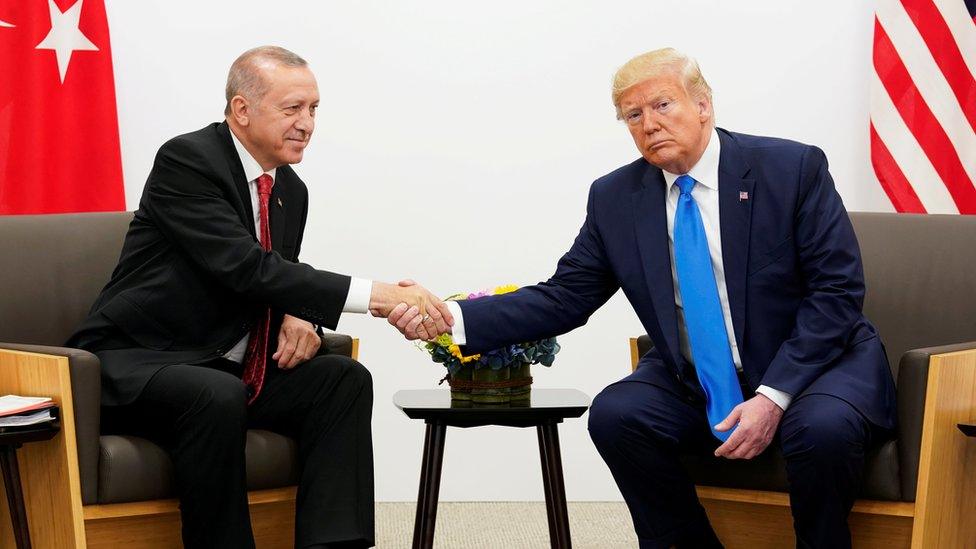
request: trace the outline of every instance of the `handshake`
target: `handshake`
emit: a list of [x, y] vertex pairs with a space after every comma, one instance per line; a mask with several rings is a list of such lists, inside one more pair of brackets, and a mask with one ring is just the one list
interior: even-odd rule
[[450, 333], [454, 323], [454, 319], [445, 303], [423, 287], [412, 280], [403, 280], [396, 285], [374, 281], [369, 302], [370, 313], [374, 316], [387, 318], [390, 324], [397, 328], [408, 340], [420, 339], [429, 341], [445, 333]]

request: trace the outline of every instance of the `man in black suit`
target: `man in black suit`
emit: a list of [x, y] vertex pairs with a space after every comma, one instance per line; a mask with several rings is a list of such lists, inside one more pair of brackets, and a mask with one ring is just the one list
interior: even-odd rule
[[93, 351], [101, 360], [105, 427], [151, 438], [167, 449], [173, 459], [186, 547], [237, 548], [254, 547], [247, 506], [244, 448], [246, 428], [262, 428], [296, 437], [302, 466], [297, 498], [296, 547], [369, 547], [374, 539], [370, 374], [361, 364], [344, 356], [317, 355], [321, 341], [315, 325], [335, 329], [342, 311], [385, 316], [399, 302], [407, 302], [424, 314], [424, 330], [443, 332], [452, 321], [444, 305], [420, 286], [385, 284], [324, 271], [297, 262], [307, 214], [307, 188], [289, 165], [300, 162], [312, 133], [319, 96], [315, 78], [302, 58], [282, 48], [265, 46], [245, 52], [233, 63], [227, 81], [225, 121], [170, 140], [160, 148], [123, 246], [120, 262], [87, 318], [68, 344]]

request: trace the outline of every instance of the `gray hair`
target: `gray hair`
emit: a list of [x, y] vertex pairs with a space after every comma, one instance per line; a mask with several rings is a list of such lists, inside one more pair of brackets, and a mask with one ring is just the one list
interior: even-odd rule
[[663, 48], [639, 55], [631, 59], [619, 69], [614, 76], [612, 88], [612, 101], [616, 109], [618, 119], [622, 117], [620, 106], [620, 99], [626, 89], [667, 72], [679, 76], [688, 94], [695, 99], [706, 99], [711, 102], [712, 90], [705, 80], [696, 61], [688, 56], [673, 48]]
[[243, 53], [234, 61], [230, 68], [225, 89], [226, 104], [224, 114], [229, 116], [231, 109], [231, 100], [238, 95], [254, 101], [259, 101], [267, 92], [270, 86], [259, 70], [262, 66], [273, 65], [282, 65], [288, 67], [305, 67], [309, 64], [300, 56], [284, 48], [277, 46], [259, 46]]

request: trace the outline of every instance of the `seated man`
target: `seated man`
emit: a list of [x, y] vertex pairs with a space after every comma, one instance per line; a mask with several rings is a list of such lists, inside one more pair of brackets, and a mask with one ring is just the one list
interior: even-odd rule
[[[646, 53], [627, 62], [615, 75], [611, 99], [643, 157], [597, 180], [591, 187], [583, 229], [548, 281], [504, 295], [449, 304], [455, 314], [454, 338], [470, 354], [517, 342], [550, 337], [579, 327], [621, 287], [655, 345], [632, 374], [602, 391], [593, 401], [589, 421], [591, 437], [609, 467], [629, 507], [641, 547], [721, 547], [698, 500], [692, 481], [678, 462], [680, 452], [710, 452], [728, 459], [751, 459], [765, 449], [777, 434], [786, 460], [798, 546], [832, 548], [851, 546], [847, 520], [861, 481], [866, 450], [894, 429], [894, 386], [879, 336], [862, 314], [864, 283], [858, 247], [848, 216], [828, 172], [825, 154], [818, 148], [786, 140], [735, 133], [715, 128], [710, 89], [694, 61], [671, 48]], [[403, 304], [388, 319], [411, 339], [423, 317]]]
[[335, 329], [341, 312], [387, 314], [394, 305], [405, 301], [427, 316], [430, 332], [446, 330], [452, 319], [443, 304], [421, 287], [391, 285], [323, 271], [298, 262], [307, 212], [307, 188], [289, 165], [300, 162], [313, 131], [319, 96], [316, 81], [303, 58], [279, 47], [261, 47], [243, 53], [232, 65], [227, 79], [225, 121], [170, 140], [160, 148], [126, 238], [118, 266], [69, 345], [93, 351], [101, 361], [105, 426], [152, 439], [172, 456], [186, 548], [237, 549], [255, 546], [248, 515], [244, 452], [247, 427], [279, 431], [297, 439], [302, 472], [297, 496], [296, 547], [368, 547], [374, 540], [374, 506], [371, 431], [372, 386], [369, 372], [352, 358], [317, 354], [321, 341], [314, 324]]

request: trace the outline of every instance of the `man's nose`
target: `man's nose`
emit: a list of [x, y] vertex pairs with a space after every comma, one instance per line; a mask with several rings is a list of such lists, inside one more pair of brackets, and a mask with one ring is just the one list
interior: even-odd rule
[[658, 131], [661, 127], [661, 126], [657, 117], [653, 110], [649, 110], [651, 111], [645, 113], [643, 117], [643, 128], [644, 132], [649, 134]]
[[303, 110], [296, 122], [294, 127], [299, 130], [309, 133], [314, 129], [314, 118], [309, 110]]

